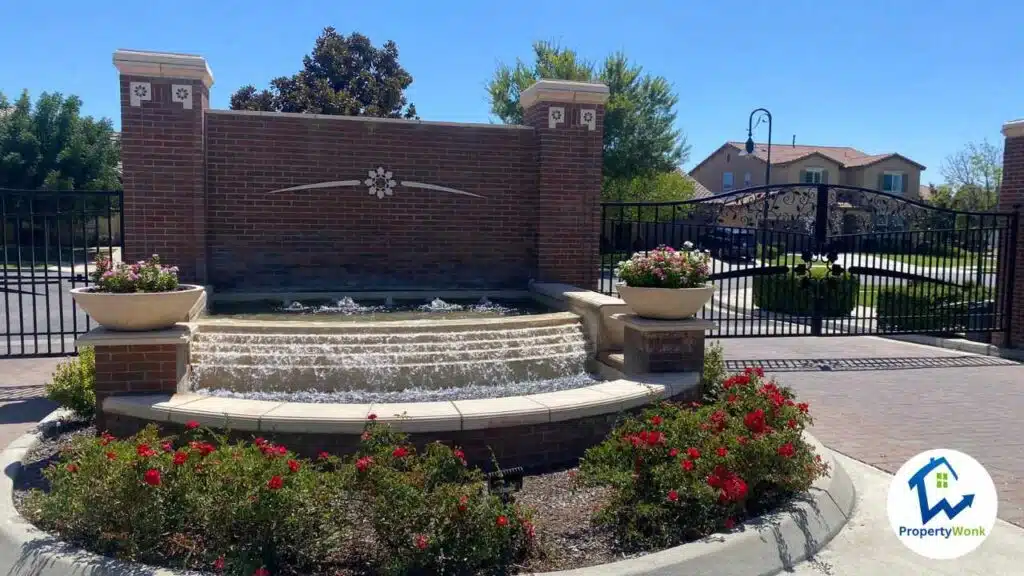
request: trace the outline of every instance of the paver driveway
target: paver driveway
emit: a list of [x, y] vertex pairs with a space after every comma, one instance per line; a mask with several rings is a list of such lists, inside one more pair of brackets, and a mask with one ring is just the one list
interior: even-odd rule
[[813, 432], [825, 445], [844, 454], [893, 473], [910, 457], [926, 449], [947, 448], [960, 450], [978, 459], [990, 471], [1000, 496], [999, 517], [1024, 527], [1024, 365], [1007, 360], [866, 336], [860, 337], [721, 339], [729, 367], [762, 364], [768, 373], [793, 388], [802, 399], [810, 403], [815, 423]]

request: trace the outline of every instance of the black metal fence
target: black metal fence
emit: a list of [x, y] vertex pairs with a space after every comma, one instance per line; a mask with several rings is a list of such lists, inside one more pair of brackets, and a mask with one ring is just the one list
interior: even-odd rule
[[636, 252], [645, 252], [663, 244], [679, 248], [687, 242], [710, 253], [715, 296], [700, 316], [717, 323], [717, 337], [937, 333], [983, 333], [1007, 330], [1010, 314], [1018, 212], [968, 212], [948, 210], [875, 190], [843, 186], [789, 184], [745, 189], [704, 199], [670, 203], [606, 203], [602, 204], [600, 292], [615, 293], [615, 265]]
[[69, 289], [90, 285], [91, 264], [99, 253], [118, 260], [123, 246], [122, 193], [118, 191], [65, 191], [0, 189], [0, 312], [0, 357], [21, 356], [55, 356], [75, 353], [74, 339], [92, 328], [89, 317], [74, 304]]

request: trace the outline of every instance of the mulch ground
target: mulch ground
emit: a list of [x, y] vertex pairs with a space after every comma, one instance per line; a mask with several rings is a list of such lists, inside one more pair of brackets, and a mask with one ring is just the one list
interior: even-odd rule
[[[632, 554], [628, 556], [616, 551], [614, 535], [608, 530], [600, 528], [591, 522], [592, 515], [607, 501], [608, 491], [604, 488], [579, 488], [571, 479], [576, 470], [563, 470], [550, 473], [525, 477], [522, 490], [514, 495], [516, 502], [534, 510], [534, 520], [540, 552], [520, 569], [524, 572], [555, 571], [607, 563], [638, 555]], [[69, 446], [76, 436], [95, 436], [95, 428], [84, 422], [69, 422], [45, 437], [39, 446], [26, 455], [22, 472], [15, 481], [14, 501], [20, 511], [27, 492], [32, 489], [48, 490], [48, 484], [42, 474], [43, 470], [58, 458], [62, 448]]]

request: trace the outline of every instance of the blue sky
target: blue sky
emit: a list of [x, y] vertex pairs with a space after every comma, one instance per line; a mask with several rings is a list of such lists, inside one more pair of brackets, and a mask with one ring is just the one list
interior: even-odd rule
[[757, 106], [768, 107], [774, 115], [773, 142], [827, 145], [851, 145], [871, 153], [900, 152], [928, 166], [922, 180], [939, 182], [941, 160], [968, 141], [986, 139], [1001, 143], [1000, 128], [1003, 122], [1024, 116], [1024, 32], [1024, 4], [1017, 2], [930, 0], [806, 0], [717, 2], [712, 0], [616, 1], [454, 1], [282, 1], [148, 2], [52, 0], [11, 4], [0, 27], [0, 89], [11, 98], [26, 87], [35, 95], [44, 90], [78, 94], [85, 101], [85, 113], [119, 120], [117, 82], [110, 55], [117, 48], [186, 52], [206, 56], [214, 74], [213, 107], [226, 109], [231, 92], [247, 82], [263, 88], [271, 77], [296, 73], [322, 27], [332, 25], [344, 34], [359, 30], [378, 45], [389, 38], [399, 45], [401, 62], [415, 79], [407, 94], [424, 119], [473, 122], [490, 120], [484, 86], [498, 62], [528, 56], [533, 40], [554, 40], [596, 61], [619, 48], [651, 73], [666, 76], [679, 92], [678, 123], [693, 145], [689, 168], [727, 140], [744, 140], [748, 113]]

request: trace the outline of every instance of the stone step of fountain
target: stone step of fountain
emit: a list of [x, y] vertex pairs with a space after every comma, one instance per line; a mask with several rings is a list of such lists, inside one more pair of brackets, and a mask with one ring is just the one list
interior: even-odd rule
[[206, 347], [201, 347], [191, 353], [192, 365], [218, 365], [229, 364], [256, 365], [266, 363], [284, 366], [323, 366], [376, 368], [380, 366], [394, 366], [417, 365], [425, 363], [459, 362], [524, 358], [566, 354], [585, 351], [583, 339], [574, 341], [538, 345], [511, 342], [500, 348], [477, 349], [451, 348], [439, 350], [423, 350], [418, 346], [401, 349], [381, 349], [370, 351], [354, 351], [342, 347], [329, 351], [289, 346], [252, 348], [245, 346], [230, 350], [212, 350]]
[[512, 341], [536, 341], [541, 344], [545, 341], [557, 341], [569, 338], [581, 338], [583, 334], [582, 327], [578, 323], [569, 325], [505, 330], [501, 329], [453, 332], [417, 332], [376, 334], [370, 333], [343, 334], [243, 333], [207, 333], [201, 331], [193, 337], [193, 346], [273, 345], [320, 346], [336, 346], [340, 347], [359, 346], [384, 348], [399, 345], [428, 345], [441, 347], [464, 346], [485, 346]]
[[509, 348], [543, 348], [562, 345], [586, 346], [586, 341], [581, 329], [552, 335], [486, 338], [458, 341], [401, 341], [365, 343], [360, 340], [353, 342], [341, 340], [324, 340], [318, 341], [287, 339], [271, 339], [263, 337], [257, 339], [211, 338], [195, 342], [193, 346], [193, 358], [198, 354], [245, 353], [272, 356], [288, 353], [329, 355], [371, 353], [390, 353], [405, 349], [420, 352], [444, 352], [452, 350], [475, 351], [498, 351]]
[[224, 389], [238, 391], [304, 391], [313, 389], [324, 392], [359, 390], [393, 391], [414, 388], [436, 389], [475, 385], [492, 385], [502, 383], [544, 380], [584, 372], [588, 355], [581, 350], [571, 352], [516, 358], [491, 358], [458, 362], [447, 361], [397, 365], [319, 366], [274, 364], [263, 362], [252, 364], [231, 363], [197, 364], [192, 366], [194, 389]]
[[196, 324], [196, 333], [201, 334], [294, 334], [298, 335], [321, 334], [351, 335], [360, 334], [394, 334], [425, 333], [433, 335], [445, 333], [541, 328], [580, 325], [580, 316], [567, 312], [491, 318], [453, 319], [440, 322], [432, 320], [349, 322], [329, 321], [277, 321], [222, 319], [204, 319]]

